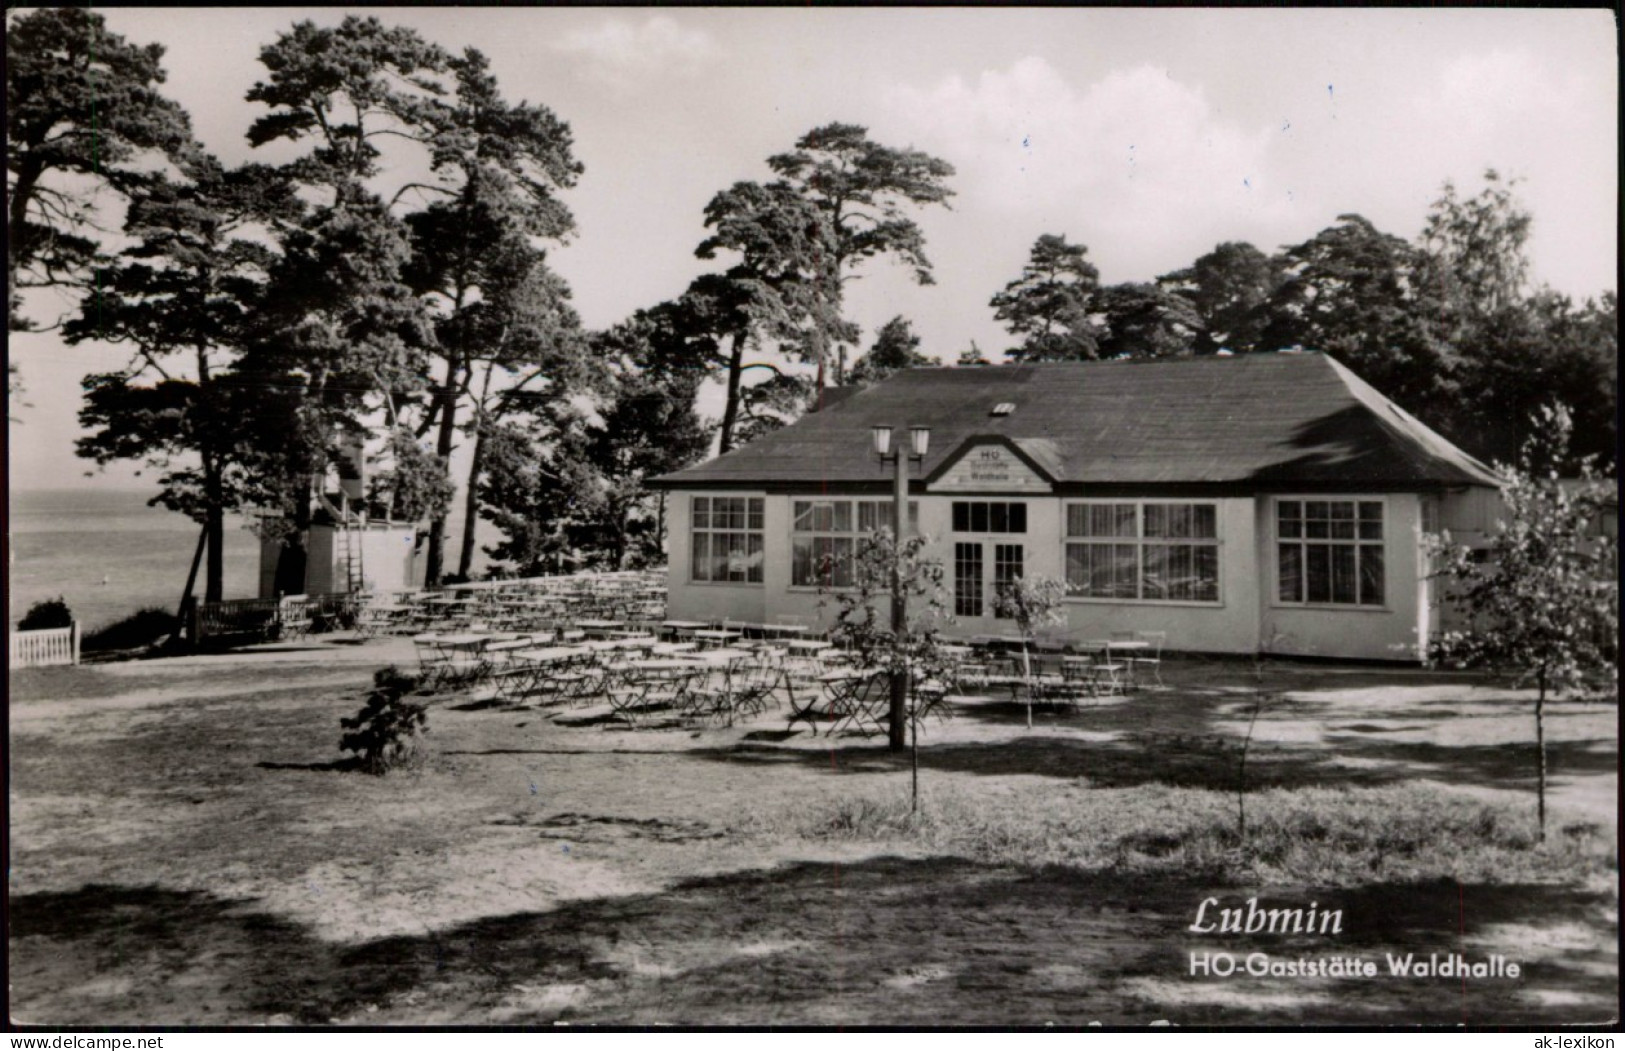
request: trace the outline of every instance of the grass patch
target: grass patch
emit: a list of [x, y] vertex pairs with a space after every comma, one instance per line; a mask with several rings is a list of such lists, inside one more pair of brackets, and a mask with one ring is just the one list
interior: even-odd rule
[[1081, 783], [1056, 789], [1018, 789], [993, 793], [948, 786], [932, 790], [913, 814], [905, 791], [846, 796], [808, 808], [752, 814], [743, 821], [740, 832], [785, 835], [814, 840], [860, 840], [898, 843], [981, 862], [1029, 867], [1059, 866], [1124, 875], [1180, 875], [1237, 882], [1308, 883], [1349, 886], [1371, 882], [1446, 878], [1485, 883], [1577, 883], [1617, 868], [1617, 850], [1591, 825], [1549, 830], [1547, 843], [1538, 841], [1532, 803], [1526, 807], [1468, 799], [1440, 790], [1409, 787], [1278, 789], [1248, 794], [1246, 841], [1238, 836], [1234, 794], [1156, 785], [1122, 789], [1091, 789]]

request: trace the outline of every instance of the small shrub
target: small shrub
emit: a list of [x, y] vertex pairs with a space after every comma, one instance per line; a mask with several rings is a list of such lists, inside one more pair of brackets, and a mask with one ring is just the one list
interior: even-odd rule
[[415, 736], [428, 732], [425, 706], [403, 699], [417, 689], [418, 678], [403, 673], [392, 666], [375, 672], [373, 685], [361, 710], [353, 717], [340, 719], [341, 727], [348, 732], [341, 736], [340, 749], [355, 753], [362, 771], [381, 776], [406, 761], [415, 751]]
[[87, 652], [109, 651], [135, 649], [149, 646], [176, 632], [178, 625], [174, 613], [159, 607], [147, 607], [119, 620], [87, 633], [82, 641], [82, 649]]
[[63, 597], [44, 600], [32, 604], [17, 626], [19, 631], [54, 629], [70, 627], [73, 623], [73, 615]]

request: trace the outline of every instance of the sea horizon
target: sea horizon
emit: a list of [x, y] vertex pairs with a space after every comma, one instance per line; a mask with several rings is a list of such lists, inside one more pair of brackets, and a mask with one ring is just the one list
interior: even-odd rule
[[[6, 579], [9, 623], [14, 627], [34, 603], [61, 597], [83, 630], [91, 632], [146, 608], [178, 610], [202, 527], [185, 515], [149, 503], [155, 488], [107, 485], [12, 488], [8, 492], [8, 556]], [[261, 541], [249, 530], [247, 516], [227, 515], [225, 535], [224, 599], [258, 598]], [[448, 552], [455, 552], [460, 541], [460, 517], [448, 523]], [[481, 552], [475, 556], [475, 572], [479, 572], [489, 560]], [[204, 586], [202, 566], [192, 592], [200, 596]]]

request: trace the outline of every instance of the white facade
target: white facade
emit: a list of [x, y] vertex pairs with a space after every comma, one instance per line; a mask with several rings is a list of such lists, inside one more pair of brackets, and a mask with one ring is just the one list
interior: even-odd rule
[[[1440, 626], [1421, 539], [1425, 519], [1475, 521], [1487, 511], [1477, 489], [1458, 496], [1409, 493], [1280, 493], [1221, 496], [1161, 496], [1149, 487], [1134, 495], [1075, 497], [1038, 492], [1021, 484], [1006, 492], [915, 492], [919, 529], [946, 570], [946, 601], [959, 609], [950, 636], [1012, 633], [1013, 622], [993, 616], [994, 563], [1019, 554], [1021, 574], [1068, 580], [1067, 623], [1052, 633], [1081, 641], [1130, 630], [1166, 630], [1170, 649], [1197, 652], [1282, 655], [1398, 661], [1420, 659], [1419, 644]], [[788, 617], [827, 627], [835, 614], [833, 599], [811, 582], [794, 580], [798, 540], [805, 551], [810, 529], [796, 529], [797, 503], [878, 502], [867, 523], [890, 523], [890, 499], [878, 494], [786, 493], [733, 489], [674, 491], [669, 502], [669, 616], [678, 619], [768, 622]], [[1025, 521], [1021, 532], [975, 530], [976, 520], [955, 521], [955, 503], [1020, 504]], [[1288, 514], [1359, 512], [1367, 521], [1338, 523], [1339, 531], [1364, 533], [1347, 539], [1282, 537], [1281, 532], [1313, 530], [1282, 519], [1284, 502]], [[1110, 550], [1125, 569], [1113, 595], [1092, 598], [1081, 545]], [[1204, 566], [1178, 598], [1152, 597], [1152, 563], [1167, 568], [1176, 559], [1166, 549], [1176, 546], [1185, 565]], [[1198, 508], [1200, 538], [1149, 539], [1148, 513], [1160, 523], [1177, 508]], [[1092, 505], [1125, 523], [1138, 515], [1133, 533], [1108, 540], [1066, 535], [1087, 519]], [[701, 508], [704, 552], [719, 532], [737, 551], [724, 562], [710, 560], [696, 572], [695, 507]], [[760, 501], [749, 505], [739, 527], [713, 528], [711, 509], [737, 500]], [[967, 613], [978, 560], [981, 571], [980, 613]], [[837, 537], [862, 535], [855, 503]], [[1168, 572], [1155, 585], [1167, 590]], [[1119, 597], [1137, 586], [1141, 595]], [[733, 580], [704, 579], [722, 573]], [[1297, 601], [1285, 597], [1296, 585]], [[1423, 506], [1436, 500], [1439, 512]]]
[[[416, 528], [410, 523], [370, 523], [342, 528], [324, 524], [312, 525], [308, 532], [305, 594], [316, 595], [349, 592], [352, 573], [360, 589], [379, 591], [408, 590], [416, 584]], [[276, 567], [282, 548], [275, 540], [262, 543], [260, 582], [260, 598], [276, 598]]]

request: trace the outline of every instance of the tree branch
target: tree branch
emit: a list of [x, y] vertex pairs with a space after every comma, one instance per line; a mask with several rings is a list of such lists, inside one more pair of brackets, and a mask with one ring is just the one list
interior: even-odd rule
[[445, 187], [419, 183], [408, 183], [400, 188], [390, 200], [388, 207], [392, 209], [406, 192], [413, 189], [434, 191], [452, 197], [456, 197], [456, 192]]

